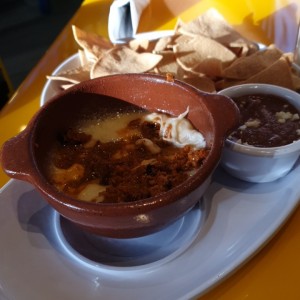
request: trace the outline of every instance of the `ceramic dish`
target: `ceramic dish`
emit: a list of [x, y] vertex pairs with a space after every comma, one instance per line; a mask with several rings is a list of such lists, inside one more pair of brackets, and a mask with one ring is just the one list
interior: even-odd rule
[[[209, 184], [211, 176], [220, 160], [225, 138], [238, 125], [239, 113], [236, 105], [227, 97], [215, 94], [204, 93], [178, 80], [170, 81], [164, 76], [152, 74], [116, 74], [82, 82], [61, 93], [45, 104], [31, 120], [25, 130], [3, 144], [0, 158], [2, 167], [8, 176], [30, 182], [41, 192], [46, 201], [65, 217], [86, 230], [104, 236], [123, 238], [140, 237], [157, 231], [181, 217], [197, 203]], [[175, 184], [171, 177], [171, 188], [151, 194], [155, 185], [163, 172], [164, 168], [154, 166], [155, 172], [150, 172], [143, 163], [150, 157], [147, 150], [144, 156], [133, 140], [133, 151], [129, 150], [129, 156], [136, 155], [143, 157], [142, 165], [131, 173], [125, 168], [114, 171], [111, 167], [131, 163], [131, 159], [120, 162], [119, 156], [115, 159], [114, 148], [108, 156], [106, 146], [100, 142], [87, 149], [81, 148], [85, 161], [92, 159], [91, 163], [81, 162], [82, 154], [80, 160], [76, 160], [84, 174], [78, 176], [73, 174], [72, 168], [77, 166], [71, 162], [71, 168], [61, 172], [72, 173], [72, 184], [82, 176], [98, 181], [98, 175], [101, 184], [105, 183], [112, 187], [112, 198], [104, 196], [104, 202], [78, 201], [74, 195], [55, 187], [55, 176], [49, 175], [49, 169], [56, 156], [52, 158], [50, 149], [60, 144], [58, 136], [77, 126], [82, 122], [92, 120], [93, 124], [99, 125], [98, 120], [106, 120], [108, 115], [118, 115], [142, 108], [150, 112], [164, 112], [176, 116], [188, 108], [189, 112], [187, 117], [196, 130], [200, 131], [205, 140], [205, 159], [201, 159], [202, 152], [184, 152], [190, 162], [190, 153], [192, 153], [192, 173], [187, 173], [183, 181]], [[124, 193], [124, 182], [118, 183], [118, 171], [134, 177]], [[146, 186], [146, 197], [130, 191], [135, 186]], [[155, 157], [160, 161], [162, 152]], [[65, 161], [64, 153], [58, 156]], [[158, 181], [164, 186], [164, 181]], [[97, 159], [92, 158], [96, 153]], [[180, 125], [176, 125], [177, 132]], [[196, 167], [194, 153], [196, 153]], [[106, 163], [108, 159], [111, 166]], [[101, 172], [103, 168], [108, 171]], [[70, 185], [72, 190], [75, 185]], [[61, 167], [54, 163], [55, 167]], [[142, 177], [138, 172], [142, 171]], [[180, 136], [179, 141], [183, 140]]]
[[[89, 238], [83, 238], [80, 231], [68, 238], [63, 233], [75, 231], [50, 208], [31, 185], [12, 179], [0, 192], [0, 238], [1, 242], [0, 263], [0, 299], [49, 300], [84, 299], [88, 300], [105, 299], [189, 299], [204, 293], [227, 277], [256, 253], [279, 229], [298, 205], [300, 193], [297, 183], [300, 173], [300, 166], [298, 162], [293, 170], [285, 177], [272, 183], [254, 184], [244, 182], [229, 176], [221, 169], [217, 169], [211, 185], [201, 201], [200, 208], [196, 208], [188, 216], [189, 220], [181, 220], [171, 228], [167, 228], [165, 233], [158, 233], [158, 240], [154, 236], [150, 244], [156, 245], [156, 256], [148, 257], [144, 247], [147, 240], [137, 240], [141, 246], [137, 253], [129, 251], [122, 257], [110, 254], [109, 260], [103, 260], [103, 256], [107, 256], [103, 247], [99, 249], [103, 255], [94, 256], [96, 247]], [[171, 231], [173, 238], [168, 238], [162, 248], [157, 247], [159, 241], [166, 233], [169, 237]], [[182, 240], [183, 232], [189, 232], [187, 247]], [[112, 247], [110, 242], [106, 247]]]
[[[283, 146], [275, 147], [256, 147], [249, 145], [238, 143], [227, 138], [224, 149], [221, 164], [227, 172], [236, 177], [246, 181], [259, 183], [272, 181], [286, 175], [291, 169], [296, 161], [298, 160], [300, 152], [300, 140], [294, 142]], [[222, 90], [217, 94], [229, 96], [233, 98], [246, 95], [257, 94], [271, 96], [273, 95], [279, 97], [294, 106], [299, 113], [300, 109], [300, 95], [294, 91], [278, 86], [267, 84], [245, 84], [233, 86]]]

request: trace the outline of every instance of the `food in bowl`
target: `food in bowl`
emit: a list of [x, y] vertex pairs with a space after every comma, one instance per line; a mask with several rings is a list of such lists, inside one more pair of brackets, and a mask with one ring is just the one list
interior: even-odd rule
[[[14, 178], [27, 181], [34, 185], [49, 204], [63, 216], [84, 230], [103, 236], [118, 238], [129, 238], [143, 236], [159, 231], [182, 217], [198, 203], [211, 181], [212, 175], [219, 163], [225, 139], [232, 130], [237, 126], [239, 118], [238, 108], [230, 98], [221, 95], [204, 93], [185, 83], [177, 80], [171, 80], [163, 76], [147, 74], [122, 74], [103, 77], [83, 82], [57, 95], [43, 105], [24, 130], [20, 134], [6, 142], [1, 149], [0, 156], [2, 167], [7, 174]], [[135, 201], [123, 202], [100, 202], [82, 201], [59, 190], [48, 179], [49, 158], [48, 152], [57, 142], [58, 136], [75, 127], [79, 120], [89, 120], [101, 116], [115, 115], [134, 110], [142, 110], [152, 113], [161, 113], [176, 117], [186, 111], [188, 106], [188, 112], [185, 118], [192, 124], [194, 129], [203, 135], [208, 152], [200, 167], [195, 169], [189, 177], [181, 183], [162, 193]], [[123, 174], [125, 178], [129, 175]]]
[[221, 90], [218, 94], [229, 96], [236, 102], [240, 109], [241, 117], [240, 127], [227, 138], [222, 157], [221, 164], [226, 171], [232, 175], [240, 179], [251, 182], [270, 182], [286, 175], [292, 168], [298, 159], [300, 152], [300, 122], [299, 118], [300, 110], [300, 95], [297, 93], [288, 89], [273, 85], [265, 84], [246, 84]]
[[296, 107], [282, 98], [271, 94], [257, 94], [253, 93], [253, 94], [234, 97], [234, 95], [232, 98], [239, 108], [241, 113], [241, 124], [238, 129], [233, 132], [228, 138], [238, 143], [260, 147], [276, 147], [285, 145], [292, 143], [300, 138], [300, 123], [299, 112]]
[[169, 190], [182, 183], [200, 167], [208, 154], [209, 150], [201, 133], [193, 128], [191, 123], [184, 117], [188, 114], [188, 110], [176, 118], [163, 113], [151, 113], [141, 110], [107, 116], [79, 122], [78, 126], [71, 128], [60, 134], [57, 142], [49, 152], [49, 170], [48, 174], [49, 180], [57, 189], [79, 200], [94, 202], [130, 202], [156, 196]]

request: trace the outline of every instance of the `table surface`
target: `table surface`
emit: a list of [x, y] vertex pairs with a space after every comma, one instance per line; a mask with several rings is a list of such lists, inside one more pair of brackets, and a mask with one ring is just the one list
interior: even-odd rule
[[[267, 44], [273, 43], [285, 52], [293, 51], [296, 39], [300, 5], [300, 1], [266, 0], [262, 4], [261, 0], [242, 0], [238, 1], [224, 0], [204, 0], [200, 1], [190, 0], [152, 0], [142, 15], [139, 28], [139, 32], [158, 30], [173, 29], [178, 18], [188, 21], [193, 19], [211, 7], [215, 8], [239, 31], [245, 36], [255, 41]], [[200, 299], [240, 299], [300, 299], [299, 280], [300, 261], [299, 257], [300, 249], [300, 209], [298, 208], [284, 225], [266, 246], [232, 275], [204, 295]], [[78, 48], [73, 39], [71, 28], [72, 23], [85, 30], [94, 32], [107, 37], [107, 26], [109, 9], [112, 1], [104, 0], [86, 0], [65, 27], [36, 66], [28, 75], [7, 104], [0, 112], [0, 145], [23, 129], [39, 107], [41, 92], [46, 81], [46, 75], [51, 74], [55, 67], [72, 54], [76, 52]], [[0, 170], [0, 187], [10, 179]], [[48, 28], [51, 30], [51, 23]]]

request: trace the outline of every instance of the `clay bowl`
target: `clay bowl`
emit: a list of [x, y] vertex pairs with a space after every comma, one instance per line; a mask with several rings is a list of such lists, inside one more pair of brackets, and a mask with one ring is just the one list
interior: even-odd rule
[[[180, 81], [170, 81], [161, 76], [146, 74], [125, 74], [114, 75], [87, 81], [77, 85], [52, 98], [37, 112], [24, 131], [4, 144], [0, 156], [3, 169], [11, 177], [29, 182], [34, 185], [50, 205], [62, 215], [84, 229], [99, 235], [117, 238], [127, 238], [143, 236], [158, 231], [181, 217], [192, 208], [200, 199], [210, 182], [212, 174], [219, 162], [226, 136], [238, 125], [239, 117], [238, 109], [231, 99], [225, 96], [204, 93]], [[69, 197], [55, 189], [47, 180], [45, 173], [47, 162], [47, 151], [56, 140], [58, 132], [68, 128], [81, 117], [97, 114], [105, 114], [112, 111], [116, 112], [133, 105], [152, 111], [162, 111], [176, 116], [185, 111], [189, 107], [188, 118], [192, 123], [204, 136], [210, 148], [210, 152], [203, 165], [195, 174], [182, 184], [161, 195], [129, 203], [88, 203]]]

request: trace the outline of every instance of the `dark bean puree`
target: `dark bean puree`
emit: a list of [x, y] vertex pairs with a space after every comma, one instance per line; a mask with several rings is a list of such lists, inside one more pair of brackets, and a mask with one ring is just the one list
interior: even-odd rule
[[[101, 192], [103, 198], [100, 202], [125, 202], [136, 201], [145, 198], [151, 197], [170, 190], [184, 181], [190, 176], [190, 172], [200, 167], [208, 153], [208, 149], [195, 150], [190, 146], [186, 146], [182, 148], [177, 148], [172, 144], [163, 140], [159, 135], [159, 125], [151, 122], [141, 122], [141, 119], [132, 120], [128, 125], [130, 127], [138, 127], [140, 133], [129, 138], [104, 143], [98, 141], [91, 147], [85, 147], [85, 144], [89, 142], [92, 137], [75, 129], [71, 129], [61, 134], [58, 145], [53, 152], [51, 158], [51, 162], [56, 168], [63, 169], [71, 168], [76, 165], [85, 171], [81, 174], [72, 176], [71, 180], [57, 186], [58, 189], [74, 197], [90, 182], [99, 184], [106, 187], [105, 191]], [[162, 150], [158, 153], [153, 153], [141, 143], [136, 142], [142, 138], [150, 139]], [[50, 175], [50, 180], [55, 186], [55, 179]], [[121, 157], [118, 153], [122, 153]]]
[[296, 108], [282, 98], [271, 95], [256, 94], [238, 97], [233, 99], [240, 109], [241, 117], [241, 126], [235, 132], [231, 134], [230, 139], [243, 144], [247, 144], [259, 147], [275, 147], [289, 144], [299, 139], [300, 137], [300, 124], [299, 113]]

